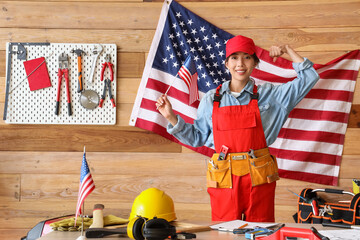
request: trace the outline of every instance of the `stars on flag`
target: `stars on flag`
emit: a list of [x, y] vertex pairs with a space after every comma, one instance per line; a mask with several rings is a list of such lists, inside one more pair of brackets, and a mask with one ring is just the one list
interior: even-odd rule
[[199, 90], [205, 92], [219, 85], [220, 83], [230, 79], [230, 72], [226, 70], [224, 66], [225, 60], [225, 48], [227, 40], [224, 41], [219, 38], [219, 34], [210, 27], [205, 24], [196, 22], [189, 16], [180, 12], [172, 13], [171, 22], [168, 27], [165, 27], [162, 41], [165, 43], [164, 47], [165, 51], [162, 52], [161, 60], [162, 68], [163, 68], [175, 75], [177, 70], [188, 56], [190, 54], [196, 66], [198, 74]]

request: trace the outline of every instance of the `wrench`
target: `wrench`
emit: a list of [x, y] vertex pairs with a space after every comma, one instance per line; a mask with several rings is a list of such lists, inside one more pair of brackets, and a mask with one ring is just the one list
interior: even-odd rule
[[90, 76], [88, 80], [88, 84], [91, 85], [92, 85], [94, 75], [95, 71], [96, 65], [97, 60], [103, 49], [102, 45], [98, 44], [96, 45], [94, 45], [94, 47], [92, 51], [92, 63]]
[[250, 149], [248, 153], [248, 154], [252, 159], [256, 158], [255, 153], [254, 155], [254, 150], [252, 149]]

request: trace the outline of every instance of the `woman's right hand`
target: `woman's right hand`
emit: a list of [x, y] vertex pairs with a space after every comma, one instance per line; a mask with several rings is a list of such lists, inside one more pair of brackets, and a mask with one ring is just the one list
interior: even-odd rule
[[173, 111], [172, 106], [166, 95], [163, 94], [158, 98], [156, 103], [155, 104], [158, 111], [174, 126], [175, 126], [177, 122], [177, 118], [174, 112]]

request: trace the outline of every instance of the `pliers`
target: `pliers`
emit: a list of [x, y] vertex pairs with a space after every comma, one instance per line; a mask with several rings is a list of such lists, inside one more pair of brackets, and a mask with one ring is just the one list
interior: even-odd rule
[[112, 82], [113, 80], [113, 65], [110, 61], [110, 54], [107, 54], [105, 58], [105, 63], [102, 64], [103, 68], [102, 66], [101, 75], [101, 81], [103, 81], [103, 78], [106, 67], [108, 67], [110, 72], [110, 78]]
[[111, 80], [109, 79], [105, 79], [104, 82], [104, 86], [103, 93], [100, 100], [99, 105], [100, 109], [101, 108], [105, 99], [106, 93], [107, 88], [109, 91], [109, 97], [112, 103], [112, 106], [115, 107], [116, 107], [115, 103], [111, 90]]
[[110, 79], [105, 79], [104, 82], [104, 86], [103, 93], [100, 100], [99, 105], [100, 109], [101, 108], [105, 99], [107, 88], [109, 91], [109, 97], [112, 103], [112, 106], [115, 107], [117, 107], [116, 106], [111, 90], [111, 83], [113, 80], [113, 65], [110, 61], [110, 54], [107, 54], [105, 58], [105, 63], [102, 64], [101, 77], [101, 81], [103, 81], [103, 78], [106, 67], [110, 68], [109, 69], [110, 75]]
[[65, 80], [66, 90], [67, 97], [68, 113], [69, 116], [72, 115], [71, 102], [70, 98], [69, 81], [69, 74], [68, 65], [69, 67], [68, 55], [64, 53], [60, 54], [58, 59], [59, 65], [58, 74], [57, 72], [58, 80], [57, 96], [56, 103], [56, 107], [55, 114], [58, 115], [59, 115], [60, 94], [62, 77], [64, 76]]

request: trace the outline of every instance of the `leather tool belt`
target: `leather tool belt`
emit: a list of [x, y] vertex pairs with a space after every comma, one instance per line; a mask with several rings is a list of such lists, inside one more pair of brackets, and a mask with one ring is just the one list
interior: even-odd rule
[[255, 186], [276, 181], [280, 179], [278, 173], [277, 161], [275, 156], [270, 155], [268, 147], [257, 150], [250, 150], [249, 152], [233, 153], [228, 153], [224, 160], [219, 160], [219, 154], [215, 153], [209, 161], [207, 172], [207, 187], [216, 188], [232, 188], [232, 175], [243, 176], [250, 173], [252, 184], [252, 186]]

